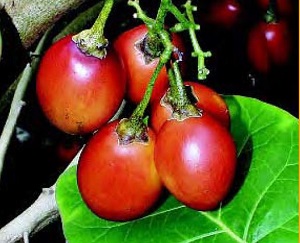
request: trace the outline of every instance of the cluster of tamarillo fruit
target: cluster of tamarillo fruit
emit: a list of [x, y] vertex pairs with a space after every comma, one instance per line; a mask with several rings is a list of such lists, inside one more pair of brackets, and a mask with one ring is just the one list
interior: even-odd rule
[[[54, 126], [66, 133], [76, 135], [93, 134], [81, 152], [77, 169], [78, 188], [84, 202], [99, 217], [111, 220], [122, 221], [136, 219], [150, 212], [157, 204], [167, 190], [186, 206], [198, 210], [206, 210], [215, 209], [227, 195], [234, 179], [236, 164], [236, 151], [235, 144], [230, 132], [230, 117], [228, 108], [221, 95], [205, 85], [189, 81], [183, 82], [185, 98], [180, 107], [174, 107], [174, 100], [179, 99], [169, 86], [168, 69], [164, 66], [157, 77], [148, 98], [149, 108], [149, 124], [144, 122], [144, 110], [148, 105], [144, 97], [147, 93], [148, 84], [159, 61], [159, 57], [153, 57], [147, 50], [148, 29], [144, 24], [123, 32], [107, 49], [102, 58], [93, 56], [80, 48], [81, 43], [76, 42], [76, 34], [64, 37], [52, 45], [43, 56], [38, 70], [36, 88], [38, 100], [45, 115]], [[110, 121], [124, 99], [138, 106], [129, 118], [120, 118]], [[179, 35], [172, 33], [172, 43], [177, 50], [185, 51], [184, 43]], [[184, 66], [188, 63], [181, 63], [181, 71], [184, 72]]]

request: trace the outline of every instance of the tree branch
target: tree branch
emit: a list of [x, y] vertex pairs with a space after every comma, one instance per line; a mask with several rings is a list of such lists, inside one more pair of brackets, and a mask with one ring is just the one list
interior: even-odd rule
[[[55, 196], [56, 182], [51, 187], [42, 189], [41, 193], [31, 206], [27, 208], [24, 212], [19, 215], [2, 228], [0, 230], [0, 243], [13, 243], [18, 241], [23, 238], [24, 234], [32, 236], [38, 232], [46, 226], [53, 222], [59, 218], [59, 213], [57, 204]], [[80, 150], [65, 170], [65, 171], [78, 163], [79, 157], [82, 150]], [[120, 107], [119, 112], [123, 109], [124, 104]]]
[[[55, 195], [56, 181], [55, 184], [48, 188], [43, 189], [42, 192], [33, 204], [22, 213], [15, 218], [2, 228], [0, 230], [0, 243], [13, 243], [23, 238], [24, 234], [33, 235], [45, 227], [59, 218], [59, 213], [56, 201]], [[114, 116], [111, 121], [119, 118], [124, 110], [126, 104], [125, 99], [120, 106], [118, 110]], [[64, 171], [77, 164], [82, 150], [82, 148], [77, 154], [72, 161]]]
[[[36, 40], [40, 38], [43, 33], [65, 14], [71, 10], [77, 8], [83, 3], [92, 0], [71, 0], [67, 1], [63, 0], [50, 1], [38, 0], [0, 0], [0, 9], [3, 8], [11, 18], [19, 34], [24, 47], [28, 49]], [[0, 230], [0, 243], [12, 243], [23, 239], [24, 242], [28, 242], [28, 236], [32, 236], [46, 226], [59, 218], [59, 213], [55, 197], [55, 191], [56, 183], [48, 188], [44, 189], [32, 205], [2, 228]], [[124, 109], [125, 103], [124, 101], [113, 119], [117, 119]], [[79, 152], [70, 164], [68, 168], [78, 163], [80, 152]], [[21, 95], [14, 94], [18, 96], [18, 104], [22, 99], [22, 94], [26, 87], [26, 84], [22, 89]], [[14, 117], [14, 125], [19, 114], [20, 108]], [[28, 66], [24, 69], [27, 70], [32, 71], [32, 66]], [[30, 79], [25, 78], [25, 83]], [[22, 82], [19, 79], [17, 83]], [[2, 137], [10, 137], [6, 135]], [[5, 154], [5, 151], [0, 154]]]
[[21, 214], [1, 229], [0, 230], [0, 243], [12, 243], [17, 241], [23, 238], [24, 233], [27, 234], [33, 234], [37, 232], [43, 228], [50, 223], [56, 220], [59, 216], [57, 205], [55, 199], [55, 186], [42, 190], [42, 192], [34, 203], [27, 209]]

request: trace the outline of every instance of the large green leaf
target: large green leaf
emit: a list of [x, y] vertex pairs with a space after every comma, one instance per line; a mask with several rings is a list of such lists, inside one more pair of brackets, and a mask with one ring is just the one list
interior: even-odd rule
[[76, 167], [72, 167], [61, 176], [57, 185], [57, 200], [61, 215], [65, 235], [69, 243], [98, 243], [102, 242], [159, 243], [218, 242], [222, 243], [241, 242], [252, 242], [289, 243], [298, 242], [298, 119], [281, 109], [252, 98], [237, 96], [226, 96], [226, 101], [229, 107], [232, 119], [232, 133], [235, 139], [238, 151], [238, 169], [234, 186], [229, 196], [220, 208], [215, 211], [205, 212], [197, 211], [187, 208], [170, 196], [161, 205], [157, 210], [141, 219], [128, 222], [114, 222], [103, 220], [94, 215], [84, 204], [79, 194], [76, 182]]

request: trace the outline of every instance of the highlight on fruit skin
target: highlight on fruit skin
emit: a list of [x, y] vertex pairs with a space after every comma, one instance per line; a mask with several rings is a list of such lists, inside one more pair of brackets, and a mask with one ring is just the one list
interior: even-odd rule
[[231, 135], [227, 129], [206, 113], [199, 117], [189, 117], [183, 120], [171, 119], [165, 122], [157, 135], [157, 141], [155, 147], [155, 164], [159, 175], [165, 186], [170, 192], [176, 198], [185, 205], [196, 210], [213, 210], [223, 201], [229, 192], [235, 176], [237, 156], [235, 144]]
[[135, 219], [144, 216], [152, 210], [160, 198], [164, 187], [157, 173], [154, 161], [154, 155], [155, 133], [150, 129], [147, 130], [148, 136], [148, 142], [134, 142], [125, 144], [120, 144], [116, 130], [119, 120], [109, 123], [101, 128], [91, 139], [86, 145], [83, 150], [80, 157], [77, 170], [77, 181], [80, 193], [83, 200], [90, 209], [99, 217], [115, 221], [126, 221]]
[[102, 59], [87, 55], [82, 52], [72, 40], [72, 35], [68, 35], [51, 45], [42, 58], [37, 72], [36, 85], [36, 92], [39, 104], [44, 114], [51, 124], [60, 130], [68, 134], [81, 135], [92, 133], [111, 119], [120, 106], [124, 97], [126, 83], [125, 72], [117, 55], [112, 48], [108, 49], [106, 58]]

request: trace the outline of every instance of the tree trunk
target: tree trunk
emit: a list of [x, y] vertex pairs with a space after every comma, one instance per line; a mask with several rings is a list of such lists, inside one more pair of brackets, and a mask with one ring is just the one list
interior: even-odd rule
[[81, 4], [92, 0], [0, 0], [0, 4], [1, 8], [5, 11], [10, 18], [18, 33], [23, 46], [27, 49], [54, 23], [67, 13], [74, 9], [78, 8]]

